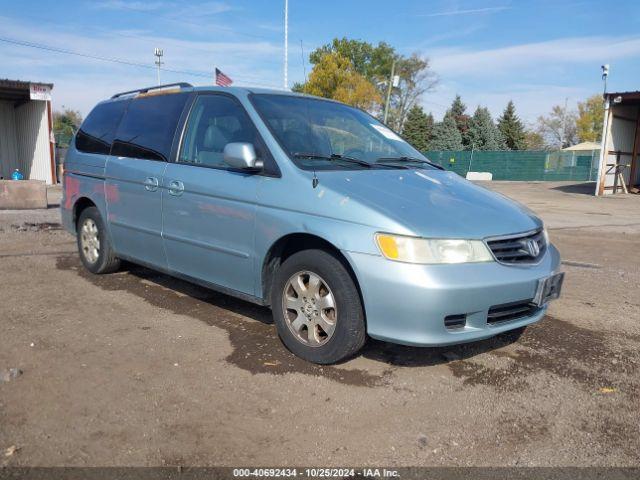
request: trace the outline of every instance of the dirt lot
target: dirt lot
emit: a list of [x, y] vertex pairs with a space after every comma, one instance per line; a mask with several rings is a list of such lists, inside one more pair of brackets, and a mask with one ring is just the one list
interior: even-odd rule
[[0, 465], [243, 465], [284, 466], [553, 465], [640, 465], [640, 196], [591, 197], [582, 185], [494, 183], [489, 186], [528, 205], [548, 223], [552, 240], [561, 250], [567, 275], [563, 297], [551, 306], [547, 317], [520, 336], [506, 335], [478, 343], [441, 349], [416, 349], [369, 341], [362, 355], [337, 367], [317, 367], [296, 359], [282, 347], [270, 322], [270, 311], [135, 266], [109, 276], [91, 276], [80, 267], [73, 238], [59, 228], [59, 211], [0, 212], [0, 370], [18, 367], [24, 374], [0, 384], [0, 453], [15, 445], [15, 453], [0, 456]]

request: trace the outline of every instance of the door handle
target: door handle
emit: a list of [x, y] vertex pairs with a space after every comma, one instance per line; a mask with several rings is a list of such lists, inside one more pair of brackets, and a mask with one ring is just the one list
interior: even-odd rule
[[146, 190], [151, 191], [155, 191], [158, 189], [159, 185], [159, 180], [155, 177], [147, 177], [143, 183]]
[[177, 180], [173, 180], [169, 182], [168, 187], [169, 194], [176, 196], [181, 196], [184, 190], [184, 186], [183, 182]]

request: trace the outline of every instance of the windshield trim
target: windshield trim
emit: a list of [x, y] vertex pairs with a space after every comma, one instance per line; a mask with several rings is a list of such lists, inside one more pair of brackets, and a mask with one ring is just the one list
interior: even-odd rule
[[[299, 98], [313, 101], [333, 103], [357, 110], [373, 120], [389, 129], [411, 147], [424, 157], [424, 155], [412, 146], [397, 132], [361, 108], [356, 107], [331, 99], [304, 94], [268, 93], [258, 93], [250, 92], [247, 96], [254, 110], [258, 115], [272, 137], [294, 166], [299, 169], [304, 171], [323, 170], [322, 168], [305, 167], [300, 165], [294, 158], [293, 152], [290, 153], [278, 137], [260, 109], [255, 106], [254, 97], [259, 96], [280, 97]], [[355, 164], [342, 166], [339, 170], [371, 170], [375, 169], [375, 162], [369, 162], [373, 168], [371, 169]], [[435, 169], [430, 164], [428, 158], [425, 164]], [[380, 164], [379, 166], [389, 168], [394, 168], [389, 165], [384, 166]], [[333, 169], [326, 171], [332, 171]]]

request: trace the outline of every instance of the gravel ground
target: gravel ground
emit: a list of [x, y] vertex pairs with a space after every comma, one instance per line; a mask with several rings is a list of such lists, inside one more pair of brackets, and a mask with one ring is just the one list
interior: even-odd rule
[[[552, 240], [562, 252], [566, 275], [563, 297], [552, 305], [546, 318], [520, 336], [506, 335], [468, 345], [435, 349], [409, 348], [371, 341], [359, 357], [335, 367], [310, 366], [287, 352], [277, 339], [268, 310], [132, 265], [113, 275], [94, 276], [81, 269], [73, 237], [59, 229], [59, 210], [0, 212], [0, 371], [6, 374], [0, 380], [0, 465], [59, 466], [189, 465], [336, 466], [358, 465], [411, 466], [433, 465], [482, 466], [639, 466], [640, 439], [640, 196], [593, 197], [586, 194], [592, 186], [557, 183], [493, 183], [485, 185], [528, 205], [548, 223]], [[9, 368], [20, 368], [22, 375], [9, 375]], [[52, 204], [60, 192], [52, 191]]]

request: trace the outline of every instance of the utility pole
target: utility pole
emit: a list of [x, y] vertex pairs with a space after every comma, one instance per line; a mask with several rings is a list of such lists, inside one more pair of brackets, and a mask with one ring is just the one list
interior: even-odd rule
[[155, 48], [154, 53], [154, 54], [156, 58], [155, 64], [157, 67], [157, 85], [161, 84], [160, 78], [160, 74], [161, 66], [162, 66], [164, 62], [162, 62], [163, 53], [163, 49], [159, 48]]
[[306, 64], [304, 54], [303, 44], [302, 39], [300, 39], [301, 57], [303, 68], [304, 78], [305, 84], [307, 83]]
[[384, 112], [383, 123], [387, 123], [389, 105], [390, 101], [391, 92], [393, 87], [394, 82], [395, 66], [396, 62], [394, 58], [392, 65], [390, 77], [388, 83], [387, 94], [385, 104]]
[[565, 102], [563, 114], [562, 118], [561, 135], [561, 139], [560, 137], [561, 143], [561, 149], [565, 148], [565, 141], [566, 123], [567, 109], [568, 99], [569, 98], [565, 97]]
[[284, 68], [283, 77], [284, 89], [287, 90], [288, 88], [288, 0], [285, 0], [284, 7]]

